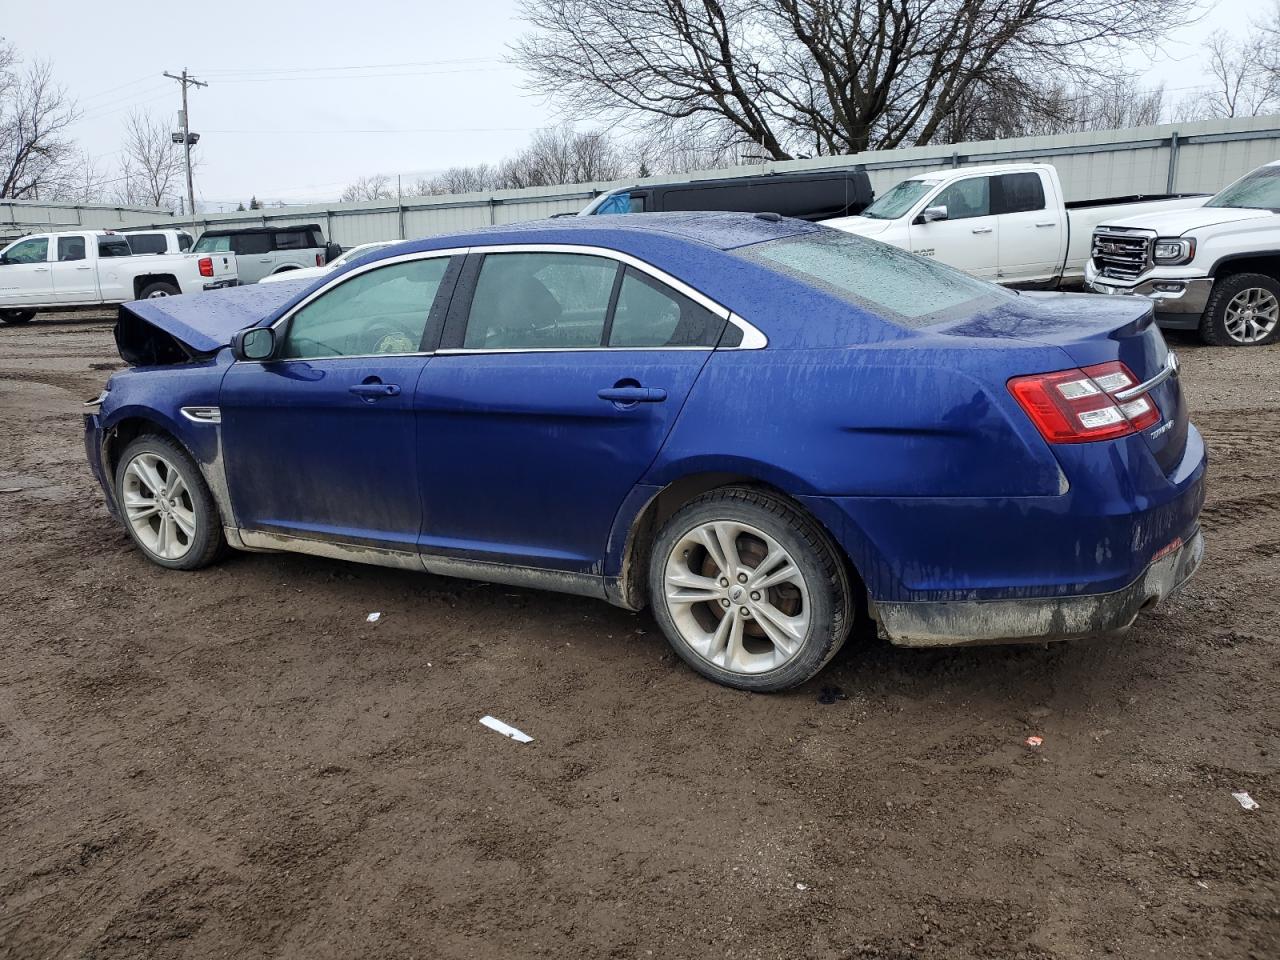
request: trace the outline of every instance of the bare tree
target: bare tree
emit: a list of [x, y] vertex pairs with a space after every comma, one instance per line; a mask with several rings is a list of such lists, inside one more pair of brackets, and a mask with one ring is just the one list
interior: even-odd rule
[[183, 154], [173, 142], [170, 124], [163, 118], [145, 111], [135, 111], [130, 114], [125, 126], [121, 173], [116, 192], [116, 200], [122, 204], [157, 207], [171, 210], [177, 207], [184, 188], [185, 168]]
[[662, 122], [677, 121], [710, 128], [733, 143], [757, 145], [764, 157], [783, 159], [935, 142], [951, 114], [978, 85], [1011, 88], [1023, 77], [1086, 81], [1097, 62], [1134, 43], [1148, 43], [1186, 21], [1194, 7], [1192, 0], [826, 0], [523, 0], [523, 15], [534, 29], [517, 44], [514, 60], [527, 71], [533, 89], [554, 98], [573, 116], [626, 116]]
[[106, 198], [110, 177], [97, 159], [85, 153], [73, 154], [45, 194], [52, 199], [70, 203], [83, 204], [102, 203]]
[[628, 169], [617, 143], [605, 132], [577, 132], [569, 123], [536, 131], [527, 147], [515, 155], [505, 159], [498, 166], [494, 179], [496, 187], [506, 189], [612, 180], [624, 175]]
[[391, 182], [389, 176], [382, 174], [375, 175], [359, 178], [344, 189], [340, 198], [343, 202], [370, 201], [376, 201], [392, 199], [394, 195], [391, 190]]
[[1280, 63], [1274, 50], [1274, 43], [1280, 35], [1280, 14], [1274, 13], [1271, 25], [1253, 24], [1249, 35], [1243, 39], [1235, 39], [1221, 30], [1211, 34], [1207, 43], [1207, 67], [1214, 81], [1211, 86], [1183, 98], [1175, 109], [1176, 119], [1189, 120], [1243, 116], [1255, 116], [1273, 111], [1280, 105]]
[[51, 66], [46, 62], [37, 62], [24, 68], [13, 45], [0, 40], [0, 198], [21, 199], [37, 199], [59, 192], [75, 149], [67, 136], [68, 129], [78, 116], [76, 108], [63, 89], [53, 80]]

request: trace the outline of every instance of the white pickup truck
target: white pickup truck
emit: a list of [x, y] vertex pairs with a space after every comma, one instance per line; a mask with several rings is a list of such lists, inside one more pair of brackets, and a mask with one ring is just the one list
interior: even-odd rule
[[978, 277], [1011, 286], [1048, 289], [1081, 285], [1095, 225], [1121, 217], [1201, 206], [1208, 195], [1140, 196], [1066, 202], [1055, 167], [1043, 163], [1015, 163], [980, 167], [963, 167], [923, 174], [900, 182], [857, 216], [824, 221], [825, 225], [872, 238], [948, 264]]
[[1195, 330], [1206, 343], [1224, 346], [1258, 346], [1280, 341], [1280, 160], [1260, 167], [1223, 189], [1197, 209], [1107, 220], [1094, 231], [1092, 256], [1085, 273], [1089, 288], [1098, 293], [1148, 296], [1154, 300], [1156, 322], [1164, 328]]
[[238, 277], [235, 254], [227, 253], [199, 255], [191, 254], [134, 255], [125, 236], [108, 231], [86, 231], [30, 235], [17, 240], [0, 250], [0, 324], [20, 324], [30, 321], [38, 309], [65, 309], [121, 303], [138, 299], [176, 295], [237, 285]]

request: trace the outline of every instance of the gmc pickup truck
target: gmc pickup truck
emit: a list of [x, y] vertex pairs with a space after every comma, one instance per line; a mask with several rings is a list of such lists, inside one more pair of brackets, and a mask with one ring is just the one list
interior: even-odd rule
[[1012, 286], [1043, 289], [1081, 286], [1094, 226], [1121, 217], [1199, 207], [1208, 195], [1137, 196], [1066, 202], [1056, 169], [1048, 164], [1018, 163], [969, 168], [963, 167], [921, 175], [902, 181], [856, 216], [825, 221], [825, 225], [872, 238], [951, 265], [981, 278]]
[[1197, 331], [1204, 342], [1224, 346], [1261, 346], [1280, 340], [1280, 160], [1260, 167], [1230, 185], [1196, 209], [1107, 220], [1094, 231], [1091, 259], [1085, 271], [1089, 289], [1104, 294], [1141, 295], [1154, 300], [1156, 322], [1163, 327]]
[[86, 231], [31, 235], [19, 239], [0, 250], [0, 323], [13, 325], [29, 322], [38, 310], [90, 307], [234, 286], [238, 283], [236, 256], [230, 253], [204, 255], [184, 254], [134, 255], [126, 236], [108, 231]]

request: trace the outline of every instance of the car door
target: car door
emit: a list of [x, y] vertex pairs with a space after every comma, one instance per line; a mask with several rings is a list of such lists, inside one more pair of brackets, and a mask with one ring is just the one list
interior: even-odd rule
[[993, 214], [991, 203], [991, 176], [974, 176], [951, 182], [925, 203], [923, 209], [946, 207], [946, 219], [923, 222], [923, 215], [918, 215], [910, 226], [910, 247], [912, 252], [935, 259], [981, 278], [995, 280], [998, 272], [998, 217]]
[[1031, 171], [1001, 175], [993, 178], [993, 204], [998, 216], [999, 280], [1003, 283], [1038, 283], [1052, 280], [1064, 258], [1066, 237], [1065, 214], [1055, 196], [1054, 209], [1050, 208], [1043, 176], [1040, 172]]
[[727, 321], [689, 290], [678, 288], [640, 263], [621, 264], [606, 251], [570, 249], [505, 248], [470, 257], [451, 307], [444, 342], [418, 384], [417, 404], [424, 511], [421, 546], [424, 553], [589, 574], [597, 573], [617, 509], [656, 456]]
[[98, 287], [97, 276], [90, 258], [89, 238], [83, 235], [71, 235], [55, 237], [54, 260], [51, 266], [53, 293], [56, 303], [76, 303], [95, 302], [98, 298]]
[[273, 272], [275, 261], [275, 257], [272, 247], [271, 232], [263, 232], [233, 234], [229, 237], [231, 250], [237, 255], [240, 284], [254, 283]]
[[453, 279], [448, 254], [404, 257], [373, 263], [320, 289], [275, 325], [278, 346], [270, 361], [236, 361], [227, 371], [220, 392], [223, 449], [231, 501], [239, 527], [306, 539], [375, 546], [415, 554], [421, 515], [413, 402], [418, 379], [429, 358], [422, 345], [438, 340], [441, 306]]
[[38, 305], [53, 303], [53, 286], [49, 258], [52, 245], [48, 236], [34, 236], [23, 239], [7, 248], [0, 257], [0, 304]]
[[321, 255], [319, 263], [310, 229], [276, 230], [273, 235], [271, 272], [279, 271], [283, 267], [312, 268], [323, 265]]

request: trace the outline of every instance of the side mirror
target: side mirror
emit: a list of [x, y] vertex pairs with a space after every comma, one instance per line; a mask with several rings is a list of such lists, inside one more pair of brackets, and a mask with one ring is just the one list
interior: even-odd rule
[[331, 241], [326, 244], [325, 251], [325, 264], [329, 263], [342, 255], [342, 249], [340, 245]]
[[939, 205], [926, 208], [920, 216], [919, 222], [924, 223], [928, 223], [938, 221], [944, 221], [948, 219], [948, 209], [946, 205]]
[[269, 327], [253, 327], [234, 333], [230, 344], [233, 355], [238, 361], [265, 361], [271, 359], [276, 349], [275, 330]]

